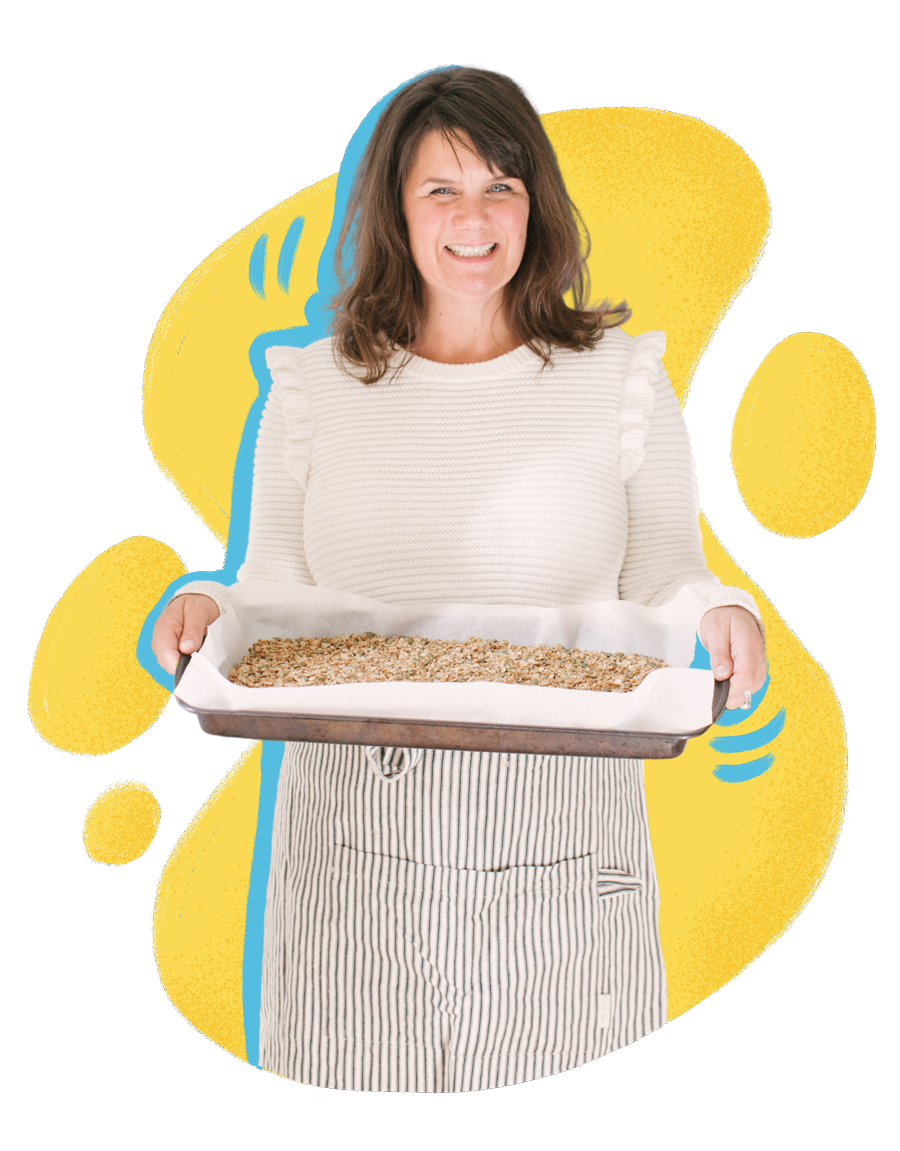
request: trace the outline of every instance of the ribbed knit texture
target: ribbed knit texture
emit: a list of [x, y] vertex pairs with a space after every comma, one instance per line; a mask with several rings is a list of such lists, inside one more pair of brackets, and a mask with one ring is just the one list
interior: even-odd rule
[[[317, 584], [391, 602], [462, 602], [556, 606], [617, 597], [648, 605], [666, 604], [683, 585], [704, 580], [710, 604], [739, 603], [757, 614], [752, 599], [739, 589], [723, 589], [706, 568], [699, 531], [697, 497], [691, 449], [681, 411], [660, 359], [666, 343], [661, 331], [632, 337], [614, 328], [589, 352], [556, 351], [548, 368], [525, 347], [481, 365], [443, 365], [412, 357], [376, 385], [365, 386], [336, 367], [330, 339], [302, 348], [275, 347], [266, 354], [274, 379], [257, 438], [249, 547], [238, 576]], [[198, 582], [181, 590], [206, 592], [221, 604], [226, 598], [221, 585]]]

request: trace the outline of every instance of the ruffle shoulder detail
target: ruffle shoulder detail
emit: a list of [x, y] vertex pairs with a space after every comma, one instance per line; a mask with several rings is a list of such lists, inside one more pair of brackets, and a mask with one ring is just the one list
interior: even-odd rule
[[655, 384], [664, 372], [661, 359], [666, 347], [665, 334], [661, 331], [651, 331], [634, 337], [632, 355], [627, 370], [620, 408], [620, 478], [625, 481], [632, 477], [640, 467], [645, 457], [645, 440], [655, 402]]
[[307, 486], [313, 440], [316, 428], [316, 421], [308, 388], [302, 372], [302, 349], [288, 346], [277, 346], [266, 349], [266, 361], [272, 377], [274, 386], [281, 398], [284, 418], [287, 430], [284, 459], [287, 468], [305, 492]]

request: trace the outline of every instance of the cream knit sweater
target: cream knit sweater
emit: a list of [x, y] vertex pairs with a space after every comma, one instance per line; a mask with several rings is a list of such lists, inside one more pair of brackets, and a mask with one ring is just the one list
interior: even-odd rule
[[[256, 449], [248, 550], [237, 577], [317, 584], [393, 603], [452, 602], [557, 606], [619, 597], [652, 606], [667, 603], [683, 585], [695, 584], [711, 606], [738, 604], [760, 617], [751, 597], [739, 589], [723, 587], [706, 567], [699, 530], [696, 484], [689, 440], [679, 404], [662, 366], [665, 334], [653, 331], [634, 337], [612, 328], [591, 352], [555, 351], [547, 368], [525, 347], [485, 363], [449, 366], [417, 358], [397, 354], [386, 378], [368, 387], [336, 366], [330, 338], [304, 348], [274, 347], [266, 352], [273, 383], [262, 417]], [[229, 594], [221, 584], [195, 581], [178, 592], [202, 592], [223, 606]]]

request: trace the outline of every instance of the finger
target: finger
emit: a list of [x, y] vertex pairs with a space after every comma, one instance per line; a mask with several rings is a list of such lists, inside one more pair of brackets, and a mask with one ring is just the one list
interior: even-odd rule
[[717, 627], [710, 638], [708, 647], [711, 667], [716, 680], [724, 680], [733, 674], [734, 670], [729, 632]]
[[179, 644], [183, 628], [183, 604], [177, 600], [166, 608], [159, 618], [155, 627], [151, 646], [161, 667], [170, 674], [174, 674], [180, 657]]
[[760, 690], [765, 680], [767, 671], [764, 646], [757, 632], [747, 632], [740, 630], [734, 635], [732, 650], [734, 669], [728, 703], [729, 708], [741, 707], [748, 702], [746, 692], [751, 695]]
[[166, 646], [153, 650], [160, 668], [169, 674], [174, 674], [177, 667], [178, 659], [180, 654], [175, 646]]
[[728, 699], [726, 705], [727, 709], [732, 710], [739, 708], [743, 708], [749, 701], [746, 692], [749, 692], [752, 701], [752, 690], [744, 686], [746, 681], [742, 678], [732, 677]]
[[748, 701], [745, 693], [749, 692], [751, 696], [759, 691], [765, 681], [765, 668], [761, 673], [755, 669], [750, 671], [737, 667], [731, 681], [731, 689], [727, 706], [731, 708], [740, 706]]
[[720, 611], [707, 613], [701, 625], [700, 638], [703, 645], [709, 652], [709, 664], [716, 679], [727, 679], [734, 672], [734, 662], [732, 657], [731, 620]]
[[185, 596], [186, 603], [183, 616], [184, 622], [178, 647], [181, 653], [191, 654], [199, 649], [205, 637], [207, 628], [211, 615], [210, 605], [211, 601], [204, 597]]

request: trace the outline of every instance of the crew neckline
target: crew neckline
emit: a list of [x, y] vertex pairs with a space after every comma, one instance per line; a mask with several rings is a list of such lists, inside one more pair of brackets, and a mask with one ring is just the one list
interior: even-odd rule
[[518, 348], [489, 360], [470, 364], [449, 364], [426, 359], [400, 349], [393, 352], [388, 362], [389, 372], [402, 368], [398, 375], [388, 378], [400, 380], [407, 378], [421, 380], [438, 380], [448, 382], [469, 382], [500, 378], [524, 370], [533, 370], [542, 366], [542, 359], [526, 345], [522, 344]]

